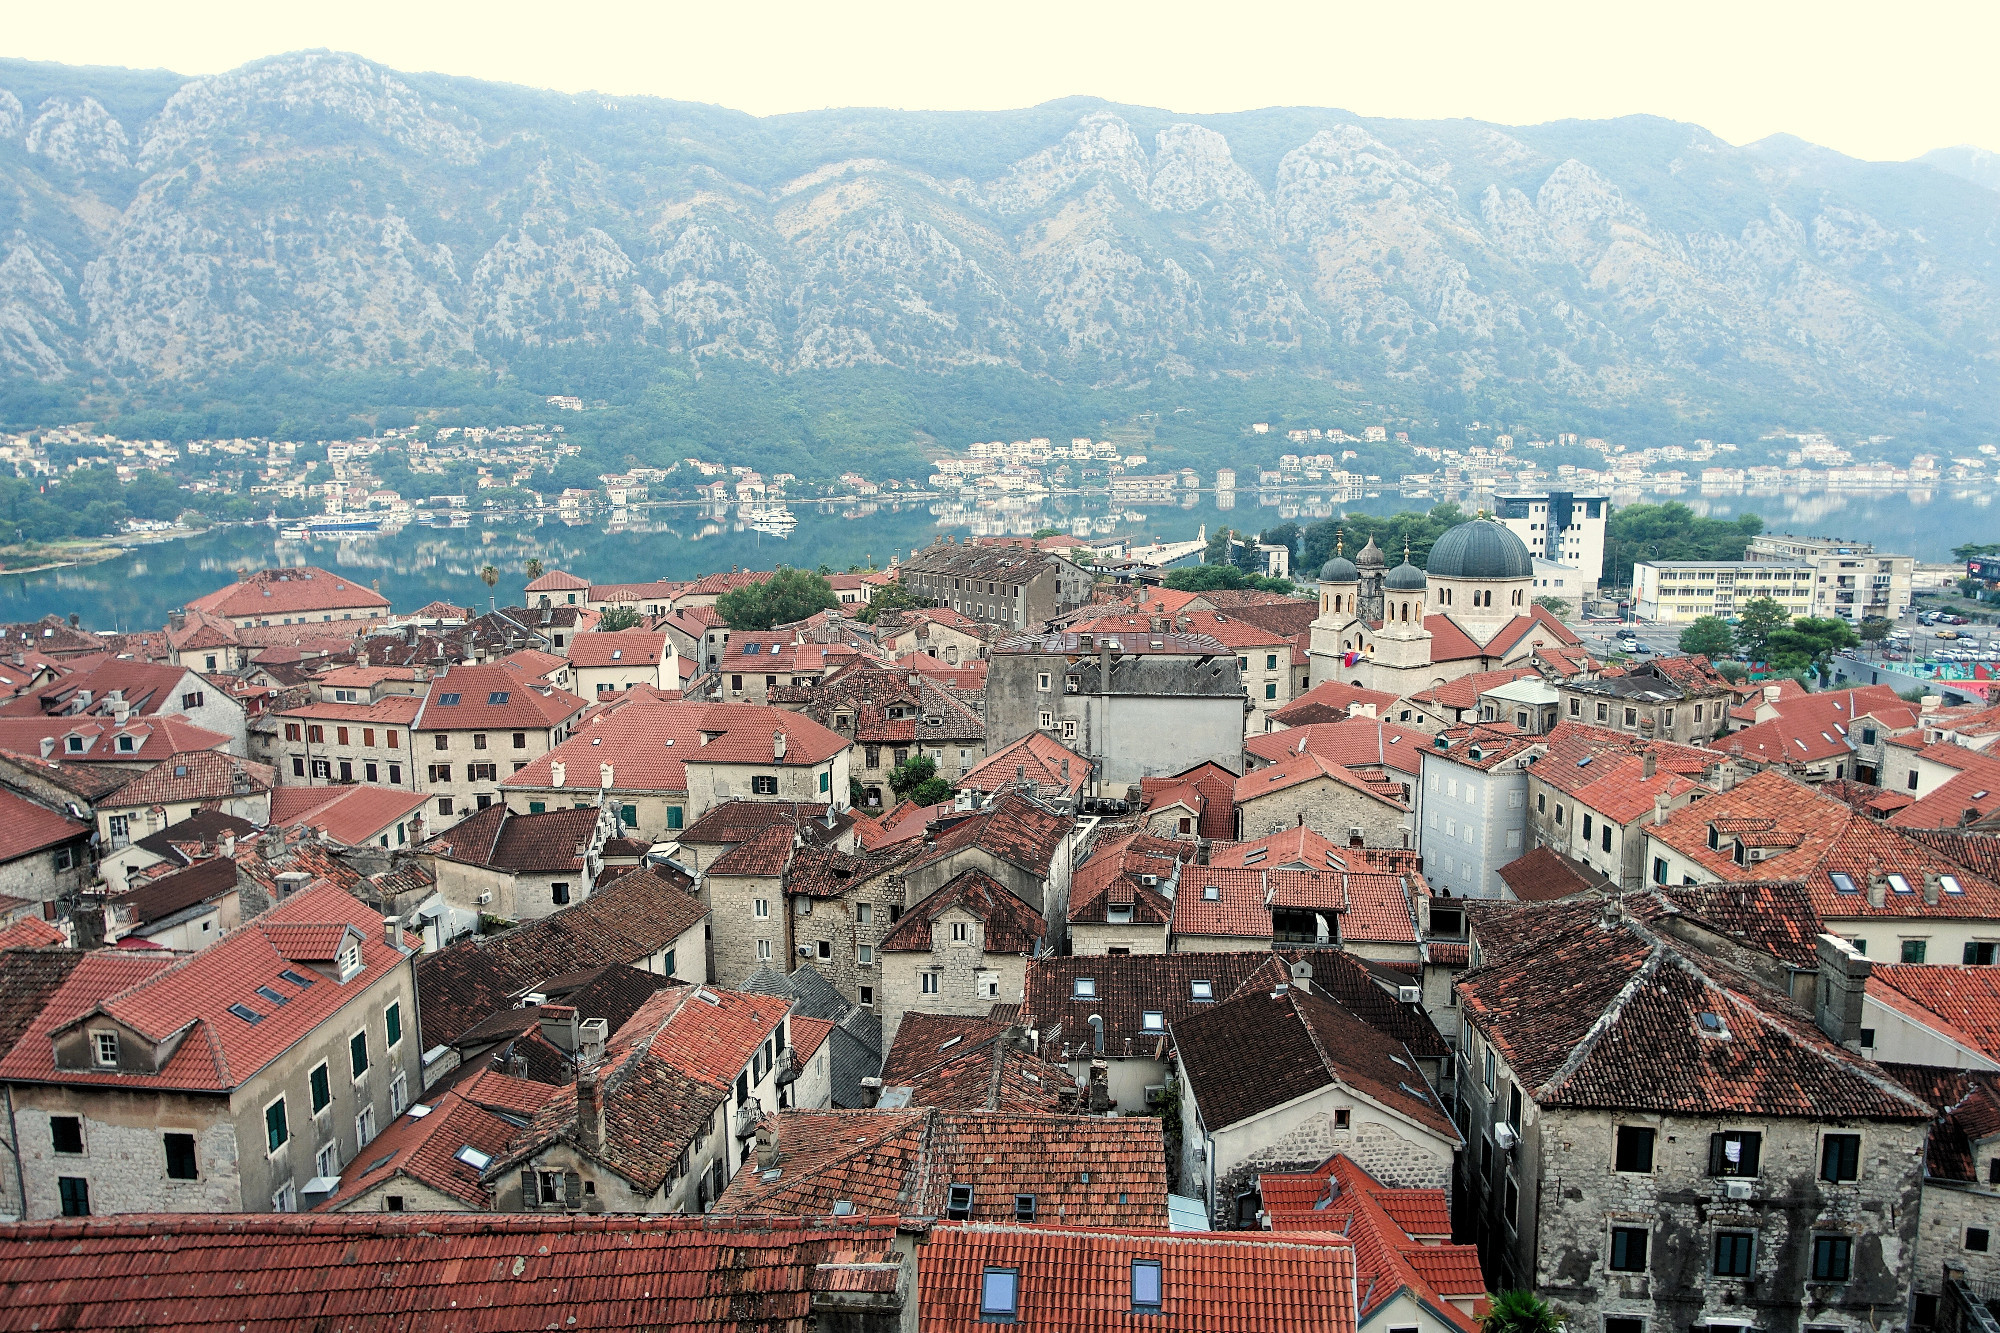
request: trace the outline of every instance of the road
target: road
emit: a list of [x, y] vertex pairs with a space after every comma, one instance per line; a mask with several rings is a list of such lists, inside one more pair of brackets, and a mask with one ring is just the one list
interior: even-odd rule
[[[2000, 631], [1986, 626], [1955, 627], [1961, 637], [1953, 641], [1937, 638], [1937, 630], [1951, 627], [1918, 625], [1912, 617], [1905, 617], [1897, 626], [1913, 635], [1906, 649], [1883, 643], [1864, 643], [1855, 655], [1872, 659], [1885, 650], [1903, 652], [1906, 657], [1937, 659], [1939, 650], [1976, 651], [1983, 661], [2000, 661]], [[1572, 623], [1568, 626], [1582, 638], [1585, 648], [1600, 658], [1614, 651], [1616, 644], [1628, 631], [1653, 654], [1677, 654], [1680, 632], [1685, 626], [1637, 624], [1614, 627], [1607, 625], [1580, 625]]]

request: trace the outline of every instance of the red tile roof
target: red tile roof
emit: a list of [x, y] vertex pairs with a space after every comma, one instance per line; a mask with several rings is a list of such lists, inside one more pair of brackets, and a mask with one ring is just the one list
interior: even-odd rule
[[50, 923], [34, 917], [25, 917], [0, 930], [0, 951], [47, 948], [66, 944], [69, 938], [61, 929]]
[[834, 1226], [805, 1219], [504, 1215], [363, 1214], [125, 1216], [9, 1227], [0, 1237], [0, 1305], [22, 1326], [61, 1323], [78, 1333], [145, 1328], [397, 1327], [421, 1331], [477, 1326], [496, 1331], [539, 1329], [549, 1322], [552, 1295], [580, 1328], [665, 1330], [669, 1333], [805, 1333], [821, 1324], [812, 1307], [813, 1290], [869, 1270], [851, 1267], [872, 1260], [892, 1264], [893, 1227], [857, 1220]]
[[431, 680], [413, 728], [426, 731], [535, 729], [546, 730], [567, 721], [585, 708], [587, 702], [575, 694], [543, 684], [526, 672], [504, 665], [458, 666]]
[[541, 813], [516, 814], [503, 805], [493, 805], [477, 812], [423, 844], [423, 850], [464, 864], [485, 866], [513, 873], [579, 871], [585, 866], [580, 849], [590, 840], [601, 815], [597, 806], [549, 810]]
[[1876, 964], [1870, 978], [1870, 994], [1877, 994], [1877, 982], [1898, 992], [1951, 1027], [1989, 1057], [2000, 1061], [2000, 968], [1935, 965]]
[[973, 847], [1020, 868], [1046, 875], [1057, 852], [1076, 825], [1072, 816], [1058, 813], [1020, 793], [1009, 792], [996, 797], [983, 809], [944, 827], [910, 865], [913, 869]]
[[[107, 986], [94, 969], [80, 968], [10, 1055], [0, 1062], [0, 1078], [27, 1082], [218, 1091], [241, 1086], [378, 979], [405, 964], [405, 952], [384, 942], [379, 915], [336, 887], [304, 889], [198, 954], [143, 961], [144, 970], [124, 973]], [[50, 1037], [100, 1011], [148, 1039], [172, 1047], [172, 1053], [157, 1073], [57, 1068]], [[359, 987], [307, 972], [314, 984], [302, 988], [281, 978], [281, 970], [332, 959], [344, 938], [359, 938], [364, 966]], [[278, 990], [289, 1002], [275, 1005], [254, 993], [259, 984]], [[228, 1011], [231, 1004], [244, 1004], [261, 1017], [254, 1024]]]
[[971, 1217], [975, 1221], [1014, 1221], [1017, 1194], [1034, 1194], [1036, 1222], [1046, 1225], [1163, 1229], [1167, 1224], [1167, 1186], [1161, 1123], [1151, 1116], [1103, 1117], [925, 1107], [891, 1112], [786, 1111], [763, 1121], [776, 1131], [782, 1154], [780, 1179], [766, 1183], [755, 1170], [740, 1171], [716, 1204], [716, 1211], [829, 1215], [835, 1199], [851, 1200], [857, 1212], [943, 1219], [952, 1184], [972, 1185]]
[[836, 1022], [804, 1015], [794, 1015], [790, 1020], [790, 1038], [795, 1057], [801, 1066], [807, 1063], [821, 1048], [834, 1028], [838, 1026]]
[[1056, 1112], [1066, 1092], [1074, 1092], [1075, 1081], [1067, 1066], [1044, 1061], [1033, 1054], [1025, 1037], [1009, 1037], [1009, 1021], [908, 1011], [903, 1015], [880, 1072], [884, 1088], [909, 1088], [907, 1107], [1020, 1112]]
[[663, 633], [648, 630], [633, 629], [616, 632], [586, 632], [574, 636], [569, 645], [569, 661], [576, 667], [605, 667], [656, 665], [663, 661], [671, 650]]
[[1071, 881], [1068, 918], [1071, 923], [1106, 923], [1108, 906], [1130, 907], [1134, 924], [1166, 924], [1171, 920], [1172, 904], [1158, 886], [1149, 887], [1138, 882], [1141, 875], [1152, 875], [1161, 886], [1174, 880], [1180, 860], [1193, 861], [1194, 847], [1185, 842], [1134, 832], [1095, 844], [1086, 860], [1074, 870]]
[[458, 1156], [467, 1147], [490, 1158], [501, 1154], [517, 1131], [514, 1125], [454, 1091], [447, 1091], [430, 1105], [425, 1115], [402, 1114], [365, 1147], [341, 1178], [340, 1188], [315, 1206], [319, 1212], [335, 1211], [367, 1190], [405, 1178], [480, 1212], [492, 1209], [491, 1190], [481, 1183], [479, 1171]]
[[1150, 809], [1155, 794], [1192, 786], [1201, 793], [1205, 801], [1197, 827], [1198, 834], [1205, 840], [1229, 839], [1235, 835], [1235, 825], [1233, 801], [1237, 775], [1210, 760], [1173, 775], [1141, 779], [1142, 798]]
[[1253, 735], [1246, 740], [1244, 750], [1266, 763], [1279, 763], [1302, 752], [1316, 754], [1334, 764], [1350, 767], [1375, 766], [1395, 769], [1408, 774], [1420, 774], [1422, 752], [1430, 741], [1424, 733], [1377, 718], [1355, 717], [1337, 721], [1299, 724], [1282, 731]]
[[[717, 704], [702, 706], [695, 723], [698, 733], [707, 737], [707, 742], [683, 758], [683, 762], [800, 766], [808, 767], [827, 761], [848, 747], [849, 742], [837, 733], [800, 714], [783, 709], [747, 704]], [[779, 732], [785, 736], [785, 753], [782, 761], [775, 758], [775, 735]]]
[[1498, 869], [1498, 874], [1518, 900], [1530, 902], [1547, 902], [1610, 885], [1608, 876], [1545, 845], [1540, 845]]
[[374, 616], [386, 615], [391, 608], [390, 600], [350, 579], [314, 566], [259, 570], [247, 578], [190, 601], [187, 608], [233, 619], [266, 618], [355, 610]]
[[988, 756], [961, 777], [958, 787], [988, 794], [1016, 782], [1033, 783], [1032, 790], [1047, 797], [1077, 794], [1090, 779], [1092, 762], [1045, 733], [1033, 731]]
[[1985, 763], [1966, 765], [1963, 770], [1930, 792], [1904, 805], [1889, 816], [1888, 822], [1892, 827], [1916, 829], [1954, 829], [1978, 822], [2000, 809], [2000, 759]]
[[599, 786], [602, 764], [610, 764], [616, 790], [686, 794], [687, 782], [684, 760], [701, 745], [700, 720], [707, 707], [660, 700], [643, 690], [633, 690], [593, 709], [566, 740], [503, 780], [503, 788], [553, 789], [555, 763], [563, 764], [565, 785], [592, 792]]
[[[1498, 1049], [1526, 1091], [1538, 1104], [1706, 1115], [1733, 1113], [1776, 1117], [1926, 1119], [1930, 1109], [1825, 1036], [1806, 1013], [1770, 992], [1761, 982], [1654, 929], [1614, 900], [1545, 904], [1479, 904], [1473, 923], [1483, 965], [1459, 975], [1457, 987], [1465, 1020]], [[1720, 1021], [1720, 1034], [1704, 1028], [1704, 1013]]]
[[1309, 750], [1245, 774], [1235, 784], [1234, 803], [1239, 806], [1268, 795], [1324, 779], [1360, 792], [1383, 804], [1398, 810], [1407, 810], [1409, 806], [1402, 796], [1400, 783], [1384, 779], [1373, 781], [1352, 769], [1330, 761]]
[[[0, 717], [0, 751], [39, 759], [42, 738], [51, 738], [55, 746], [46, 763], [87, 763], [106, 762], [130, 764], [137, 759], [160, 758], [179, 752], [222, 749], [232, 738], [176, 718], [135, 719], [122, 728], [115, 727], [109, 718], [86, 716], [25, 717]], [[137, 748], [123, 751], [117, 747], [120, 736], [132, 737]], [[66, 739], [74, 735], [83, 741], [82, 750], [70, 750]]]
[[362, 785], [332, 787], [276, 787], [271, 794], [270, 824], [288, 828], [302, 825], [324, 829], [330, 839], [348, 846], [356, 846], [368, 841], [423, 806], [425, 795], [396, 788]]
[[1450, 1303], [1450, 1298], [1484, 1297], [1487, 1289], [1475, 1246], [1434, 1243], [1451, 1235], [1448, 1200], [1444, 1190], [1388, 1189], [1348, 1158], [1338, 1154], [1312, 1173], [1268, 1174], [1259, 1177], [1259, 1193], [1270, 1228], [1278, 1233], [1311, 1232], [1343, 1236], [1354, 1246], [1362, 1319], [1405, 1292], [1467, 1333], [1477, 1333], [1479, 1322]]
[[219, 750], [201, 749], [172, 754], [98, 801], [99, 806], [110, 808], [242, 797], [271, 790], [276, 781], [273, 767], [236, 757]]
[[[1205, 1333], [1354, 1333], [1354, 1250], [1342, 1244], [1319, 1244], [1243, 1233], [1138, 1235], [981, 1225], [945, 1225], [932, 1230], [919, 1263], [924, 1333], [983, 1333], [994, 1326], [980, 1315], [982, 1273], [989, 1267], [1013, 1268], [1020, 1274], [1016, 1328], [1083, 1333], [1140, 1326]], [[1159, 1316], [1134, 1316], [1131, 1306], [1131, 1263], [1137, 1259], [1156, 1259], [1161, 1265], [1162, 1307]]]
[[9, 791], [0, 790], [0, 862], [9, 862], [42, 850], [89, 836], [93, 832], [89, 825], [46, 808]]
[[1541, 678], [1539, 672], [1531, 667], [1517, 667], [1474, 673], [1429, 688], [1411, 696], [1414, 701], [1436, 704], [1440, 707], [1459, 710], [1475, 709], [1482, 694], [1525, 677]]
[[591, 586], [587, 580], [562, 570], [550, 570], [525, 585], [525, 592], [530, 593], [566, 591], [583, 591]]
[[[704, 1082], [727, 1088], [750, 1061], [758, 1046], [771, 1034], [790, 1011], [791, 999], [705, 986], [685, 992], [662, 992], [676, 998], [665, 1021], [657, 1026], [649, 1045], [651, 1055]], [[643, 1025], [644, 1009], [630, 1023]], [[708, 1004], [701, 995], [713, 996], [719, 1003]]]
[[492, 1069], [483, 1069], [471, 1078], [457, 1084], [453, 1090], [467, 1102], [491, 1111], [531, 1119], [544, 1107], [554, 1094], [555, 1088], [551, 1085], [509, 1076]]

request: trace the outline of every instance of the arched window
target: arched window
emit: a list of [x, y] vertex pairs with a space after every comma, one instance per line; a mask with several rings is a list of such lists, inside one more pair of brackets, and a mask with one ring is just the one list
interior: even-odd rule
[[1337, 613], [1343, 609], [1343, 595], [1335, 595], [1334, 600], [1334, 608]]

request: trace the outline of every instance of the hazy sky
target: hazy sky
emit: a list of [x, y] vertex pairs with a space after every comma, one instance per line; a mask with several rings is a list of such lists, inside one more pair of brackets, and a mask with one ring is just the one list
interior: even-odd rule
[[2000, 100], [1992, 90], [1994, 52], [2000, 51], [2000, 3], [1734, 3], [1446, 4], [1065, 3], [566, 4], [296, 3], [114, 3], [14, 6], [0, 37], [0, 54], [69, 63], [164, 67], [186, 74], [215, 73], [265, 55], [312, 46], [349, 50], [403, 70], [433, 70], [567, 90], [666, 96], [721, 104], [760, 114], [845, 105], [972, 109], [1018, 107], [1077, 93], [1192, 112], [1310, 103], [1376, 116], [1473, 117], [1511, 124], [1645, 112], [1698, 123], [1737, 144], [1784, 131], [1862, 158], [1899, 159], [1960, 142], [2000, 150]]

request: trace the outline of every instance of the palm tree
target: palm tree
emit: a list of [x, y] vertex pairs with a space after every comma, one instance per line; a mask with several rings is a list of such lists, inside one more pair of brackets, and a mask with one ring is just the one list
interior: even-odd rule
[[1482, 1320], [1484, 1333], [1558, 1333], [1562, 1326], [1553, 1309], [1541, 1298], [1530, 1290], [1514, 1290], [1494, 1294], [1489, 1310]]
[[496, 567], [490, 563], [481, 567], [478, 573], [478, 578], [489, 588], [489, 608], [494, 609], [491, 591], [498, 583], [500, 575]]
[[530, 582], [540, 578], [545, 572], [543, 563], [539, 558], [531, 557], [525, 562], [524, 569], [525, 575]]

